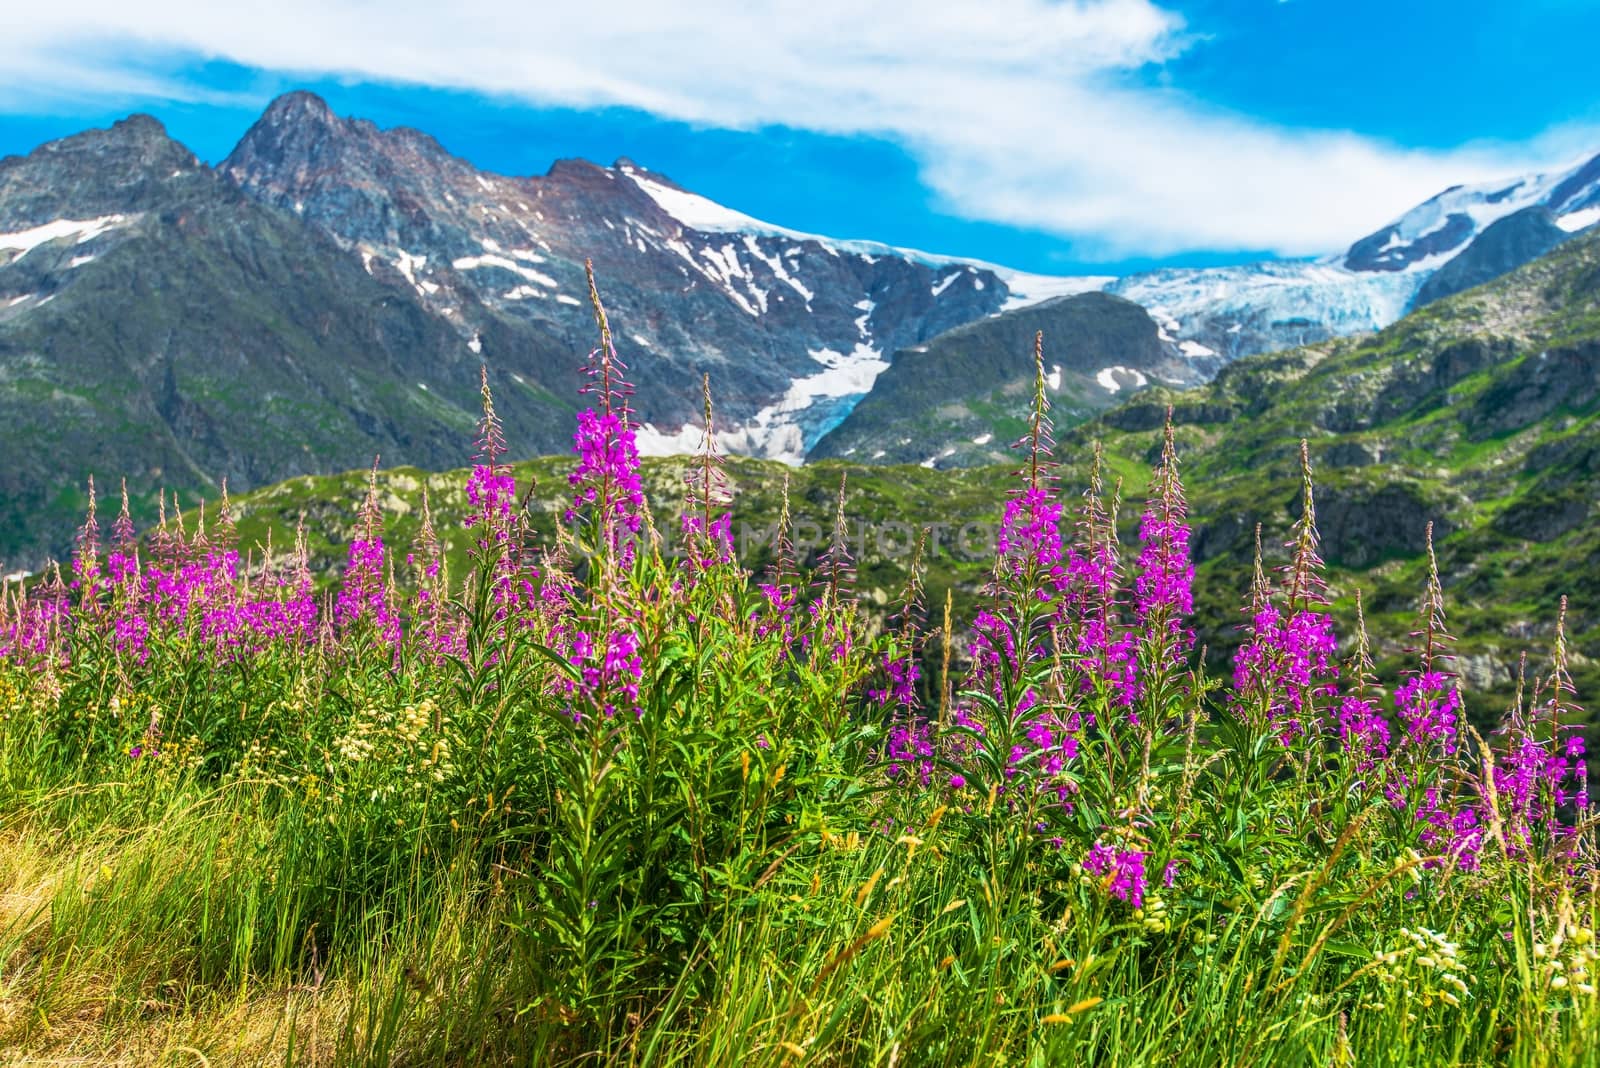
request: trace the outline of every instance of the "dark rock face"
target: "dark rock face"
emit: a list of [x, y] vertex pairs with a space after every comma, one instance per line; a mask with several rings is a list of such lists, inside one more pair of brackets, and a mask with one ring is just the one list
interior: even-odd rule
[[1402, 242], [1398, 226], [1387, 227], [1353, 244], [1346, 255], [1345, 265], [1353, 271], [1400, 271], [1425, 258], [1457, 247], [1470, 238], [1476, 226], [1470, 216], [1458, 213], [1448, 215], [1438, 228], [1410, 242]]
[[1379, 443], [1359, 441], [1341, 441], [1325, 450], [1322, 459], [1323, 463], [1332, 468], [1354, 468], [1367, 467], [1381, 462], [1384, 455], [1383, 447]]
[[87, 219], [116, 214], [130, 214], [170, 207], [184, 200], [184, 184], [205, 175], [205, 169], [189, 150], [169, 138], [159, 121], [147, 115], [134, 115], [103, 130], [92, 130], [41, 146], [27, 156], [0, 159], [0, 232], [17, 232], [62, 219]]
[[1461, 252], [1438, 269], [1420, 289], [1413, 305], [1418, 307], [1487, 282], [1544, 254], [1571, 236], [1556, 224], [1550, 210], [1542, 205], [1535, 205], [1492, 223]]
[[[1427, 523], [1433, 522], [1435, 540], [1442, 540], [1451, 530], [1441, 513], [1443, 509], [1429, 501], [1418, 487], [1399, 481], [1377, 486], [1350, 485], [1322, 487], [1318, 492], [1316, 510], [1324, 558], [1331, 563], [1354, 568], [1369, 567], [1390, 554], [1414, 555], [1425, 543]], [[1291, 506], [1291, 513], [1298, 518], [1300, 507], [1298, 500]]]
[[1532, 492], [1513, 508], [1508, 509], [1495, 519], [1493, 526], [1495, 530], [1513, 537], [1539, 542], [1549, 542], [1588, 523], [1595, 496], [1589, 488], [1570, 487], [1565, 490]]
[[1434, 407], [1447, 401], [1446, 390], [1468, 377], [1514, 359], [1517, 347], [1509, 340], [1471, 337], [1446, 345], [1432, 353], [1421, 353], [1397, 365], [1387, 384], [1373, 402], [1367, 415], [1368, 423], [1389, 421], [1403, 413], [1418, 410], [1430, 401]]
[[1592, 341], [1565, 348], [1548, 350], [1527, 356], [1506, 376], [1481, 395], [1475, 407], [1471, 433], [1476, 441], [1517, 430], [1549, 416], [1562, 408], [1583, 409], [1593, 404], [1600, 393], [1600, 342]]

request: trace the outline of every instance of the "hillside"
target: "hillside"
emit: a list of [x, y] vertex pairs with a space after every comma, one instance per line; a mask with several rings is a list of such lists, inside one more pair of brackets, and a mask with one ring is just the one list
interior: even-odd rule
[[[105, 486], [126, 475], [139, 519], [152, 519], [158, 488], [214, 498], [224, 480], [241, 489], [303, 472], [337, 470], [369, 462], [373, 455], [445, 468], [470, 457], [481, 357], [442, 321], [362, 269], [360, 263], [288, 213], [257, 203], [205, 167], [151, 119], [133, 119], [0, 162], [0, 454], [0, 559], [24, 567], [66, 551], [84, 502], [74, 488], [95, 473]], [[530, 452], [559, 448], [565, 437], [552, 418], [572, 410], [567, 398], [503, 381], [503, 409], [510, 433]], [[570, 372], [570, 348], [526, 332], [513, 345], [492, 334], [484, 343], [499, 375], [534, 383]]]
[[[1261, 523], [1269, 568], [1284, 559], [1281, 543], [1299, 503], [1298, 439], [1309, 437], [1324, 553], [1347, 638], [1358, 586], [1377, 634], [1406, 634], [1425, 577], [1424, 531], [1432, 520], [1452, 624], [1461, 635], [1457, 668], [1470, 682], [1473, 714], [1491, 718], [1510, 697], [1519, 654], [1544, 655], [1561, 597], [1568, 596], [1579, 692], [1600, 694], [1600, 535], [1594, 524], [1593, 472], [1600, 469], [1600, 235], [1589, 234], [1494, 283], [1431, 305], [1377, 336], [1238, 361], [1198, 391], [1154, 391], [1061, 436], [1062, 492], [1074, 499], [1085, 484], [1089, 443], [1103, 442], [1113, 475], [1123, 478], [1125, 536], [1131, 541], [1167, 402], [1171, 401], [1194, 522], [1200, 588], [1212, 614], [1202, 619], [1202, 639], [1219, 658], [1236, 643], [1237, 616], [1221, 607], [1248, 577], [1256, 523]], [[788, 471], [796, 513], [819, 545], [829, 524], [840, 474], [848, 476], [847, 512], [868, 533], [857, 544], [863, 592], [870, 604], [885, 605], [904, 578], [904, 531], [913, 525], [944, 524], [929, 589], [935, 604], [953, 587], [959, 607], [975, 605], [989, 569], [987, 535], [1012, 478], [1004, 465], [937, 471], [917, 465], [885, 466], [850, 459], [792, 469], [752, 459], [733, 462], [735, 533], [765, 531], [777, 517], [779, 484]], [[246, 539], [273, 528], [275, 545], [283, 546], [302, 512], [315, 533], [350, 523], [366, 477], [358, 471], [335, 477], [298, 479], [238, 499]], [[433, 476], [405, 470], [386, 474], [382, 483], [398, 546], [414, 534], [423, 479], [445, 529], [466, 512], [463, 471]], [[519, 466], [521, 484], [536, 476], [536, 525], [547, 538], [565, 498], [566, 459], [551, 458]], [[681, 497], [685, 460], [647, 461], [646, 487], [667, 531]], [[1406, 662], [1403, 642], [1391, 639], [1377, 649], [1385, 677], [1393, 678]], [[324, 569], [338, 567], [343, 550], [336, 540], [319, 544]], [[759, 568], [765, 559], [754, 536], [745, 563]], [[465, 557], [466, 535], [454, 533], [457, 567]], [[972, 521], [965, 543], [951, 534]]]
[[1507, 695], [1521, 649], [1548, 641], [1560, 596], [1571, 597], [1569, 629], [1583, 658], [1578, 669], [1591, 695], [1600, 691], [1600, 535], [1593, 524], [1595, 471], [1600, 471], [1600, 234], [1589, 232], [1495, 282], [1430, 305], [1371, 338], [1330, 343], [1237, 362], [1200, 390], [1181, 394], [1153, 392], [1070, 435], [1068, 449], [1099, 438], [1116, 454], [1132, 462], [1148, 456], [1157, 441], [1164, 403], [1172, 403], [1200, 525], [1195, 544], [1203, 581], [1219, 589], [1248, 567], [1255, 522], [1265, 523], [1268, 547], [1279, 541], [1298, 508], [1296, 439], [1307, 436], [1318, 483], [1317, 507], [1325, 554], [1339, 575], [1334, 588], [1347, 609], [1356, 584], [1366, 589], [1369, 612], [1394, 623], [1410, 611], [1423, 576], [1422, 543], [1426, 522], [1435, 521], [1439, 560], [1462, 640], [1460, 668], [1476, 687]]
[[809, 455], [944, 465], [994, 463], [1010, 435], [1011, 389], [1027, 375], [1025, 333], [1050, 334], [1053, 391], [1063, 423], [1084, 418], [1152, 382], [1191, 384], [1237, 356], [1386, 326], [1422, 293], [1460, 288], [1505, 270], [1594, 221], [1600, 163], [1442, 193], [1335, 258], [1153, 271], [1124, 278], [1042, 276], [875, 243], [798, 232], [723, 207], [632, 161], [557, 160], [544, 175], [506, 176], [479, 169], [424, 132], [338, 116], [316, 95], [298, 91], [275, 99], [218, 167], [207, 166], [144, 115], [0, 160], [0, 447], [16, 458], [0, 475], [0, 561], [11, 571], [67, 554], [87, 477], [128, 477], [136, 516], [149, 521], [161, 486], [193, 501], [293, 477], [383, 462], [434, 469], [466, 462], [480, 364], [491, 370], [513, 455], [532, 456], [565, 446], [572, 369], [593, 342], [583, 262], [592, 258], [616, 323], [619, 354], [635, 367], [641, 452], [663, 456], [694, 448], [699, 376], [716, 382], [724, 451], [796, 462]]
[[1139, 305], [1103, 292], [1058, 298], [949, 331], [929, 343], [899, 352], [866, 397], [810, 453], [812, 459], [849, 458], [887, 463], [919, 463], [940, 468], [1004, 462], [1010, 445], [1022, 431], [1021, 407], [1034, 386], [1033, 342], [1037, 332], [1046, 336], [1047, 387], [1058, 427], [1079, 423], [1154, 381], [1181, 386], [1194, 386], [1215, 372], [1222, 360], [1186, 356], [1182, 347], [1162, 336], [1158, 323]]

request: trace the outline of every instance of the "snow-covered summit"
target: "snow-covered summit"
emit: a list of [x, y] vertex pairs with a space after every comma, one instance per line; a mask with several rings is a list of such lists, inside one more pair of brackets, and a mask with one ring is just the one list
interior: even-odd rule
[[1549, 173], [1531, 174], [1510, 179], [1451, 187], [1406, 212], [1402, 216], [1352, 245], [1343, 258], [1343, 265], [1354, 271], [1430, 271], [1448, 261], [1494, 222], [1535, 205], [1548, 208], [1560, 227], [1573, 232], [1593, 223], [1600, 196], [1600, 155]]

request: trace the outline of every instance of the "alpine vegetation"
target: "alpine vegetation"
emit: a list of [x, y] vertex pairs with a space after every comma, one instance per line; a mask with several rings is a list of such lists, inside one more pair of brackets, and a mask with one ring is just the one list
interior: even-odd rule
[[590, 276], [599, 341], [584, 367], [565, 517], [554, 537], [534, 537], [487, 383], [470, 481], [472, 568], [451, 576], [427, 502], [414, 545], [385, 541], [385, 501], [373, 479], [336, 589], [314, 582], [305, 543], [240, 547], [227, 501], [138, 537], [125, 507], [105, 539], [91, 506], [72, 559], [0, 605], [0, 1045], [19, 1056], [127, 1063], [534, 1064], [1563, 1064], [1591, 1060], [1599, 1021], [1595, 831], [1564, 632], [1528, 659], [1515, 703], [1487, 737], [1468, 725], [1438, 578], [1421, 590], [1409, 672], [1378, 679], [1362, 619], [1334, 619], [1324, 581], [1310, 463], [1303, 456], [1303, 505], [1279, 572], [1261, 559], [1238, 599], [1242, 646], [1220, 678], [1197, 646], [1188, 503], [1170, 425], [1133, 541], [1123, 542], [1121, 489], [1097, 462], [1082, 493], [1057, 485], [1042, 340], [1034, 344], [1035, 385], [981, 609], [966, 627], [928, 613], [918, 565], [881, 626], [855, 600], [843, 480], [829, 546], [808, 563], [794, 552], [787, 501], [771, 565], [757, 576], [740, 567], [706, 384], [703, 445], [669, 525], [642, 490], [630, 385]]

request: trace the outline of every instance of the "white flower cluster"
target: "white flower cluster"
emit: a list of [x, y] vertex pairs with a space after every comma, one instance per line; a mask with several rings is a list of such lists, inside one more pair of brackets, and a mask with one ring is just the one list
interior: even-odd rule
[[350, 765], [381, 761], [395, 767], [407, 776], [417, 776], [416, 783], [428, 780], [441, 783], [454, 771], [448, 719], [431, 698], [396, 710], [365, 709], [335, 744], [338, 758]]
[[1596, 992], [1595, 979], [1596, 962], [1600, 960], [1600, 951], [1596, 947], [1594, 931], [1590, 927], [1579, 926], [1566, 930], [1560, 930], [1547, 941], [1534, 943], [1532, 953], [1552, 992], [1570, 991], [1574, 995], [1594, 996]]
[[[1437, 1001], [1457, 1008], [1468, 993], [1468, 982], [1457, 944], [1426, 928], [1400, 928], [1405, 944], [1376, 956], [1374, 973], [1382, 984], [1399, 987], [1404, 1005], [1419, 1004], [1425, 1008]], [[1372, 1001], [1364, 1007], [1381, 1011], [1385, 1006]], [[1408, 1019], [1416, 1019], [1408, 1009]]]

